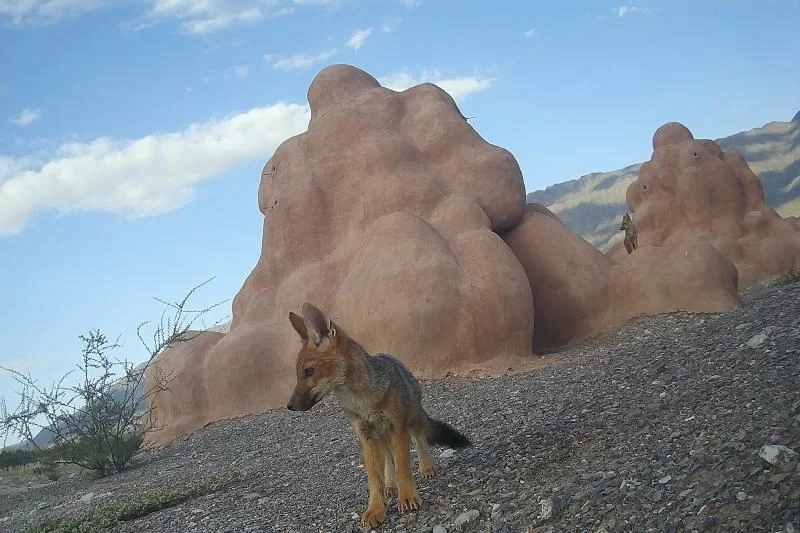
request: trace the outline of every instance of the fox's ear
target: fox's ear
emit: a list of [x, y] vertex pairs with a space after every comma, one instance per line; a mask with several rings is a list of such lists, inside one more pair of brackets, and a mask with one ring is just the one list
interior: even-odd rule
[[295, 330], [305, 342], [308, 338], [308, 334], [306, 325], [302, 317], [292, 312], [289, 312], [289, 320], [291, 324]]
[[313, 305], [309, 303], [304, 303], [302, 311], [306, 326], [314, 338], [315, 342], [318, 346], [325, 337], [333, 338], [336, 333], [329, 318], [323, 312]]

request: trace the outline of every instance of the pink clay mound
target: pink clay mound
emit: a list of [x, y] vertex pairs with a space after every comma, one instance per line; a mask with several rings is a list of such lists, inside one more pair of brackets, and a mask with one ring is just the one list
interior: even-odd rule
[[[715, 141], [695, 139], [686, 127], [678, 123], [668, 123], [659, 128], [653, 136], [653, 157], [642, 165], [638, 179], [629, 186], [626, 199], [639, 232], [639, 244], [642, 250], [654, 247], [671, 247], [692, 243], [705, 243], [712, 246], [734, 264], [738, 272], [738, 288], [743, 288], [800, 267], [800, 222], [796, 217], [782, 218], [766, 203], [761, 183], [740, 154], [733, 152], [724, 152]], [[624, 262], [627, 254], [620, 244], [606, 253], [614, 260]]]
[[737, 273], [733, 265], [712, 247], [702, 243], [692, 243], [669, 248], [640, 248], [618, 265], [569, 229], [551, 212], [539, 204], [529, 204], [522, 222], [505, 236], [505, 240], [523, 265], [529, 280], [537, 312], [533, 343], [534, 351], [549, 349], [623, 324], [636, 316], [676, 311], [707, 312], [727, 311], [742, 305], [736, 290]]
[[261, 256], [233, 301], [233, 318], [229, 333], [207, 333], [164, 352], [154, 368], [172, 376], [171, 388], [154, 400], [155, 423], [164, 429], [148, 434], [149, 442], [164, 443], [216, 420], [284, 407], [295, 382], [294, 362], [299, 344], [287, 316], [308, 301], [322, 309], [370, 351], [398, 355], [422, 379], [477, 370], [498, 371], [530, 360], [532, 351], [553, 347], [618, 326], [639, 315], [676, 311], [717, 312], [742, 306], [736, 286], [797, 265], [798, 230], [794, 222], [782, 220], [765, 205], [759, 182], [738, 154], [725, 154], [709, 141], [695, 141], [686, 127], [672, 123], [655, 132], [653, 160], [642, 168], [642, 176], [627, 193], [640, 234], [640, 248], [631, 254], [604, 256], [541, 205], [525, 203], [524, 183], [516, 159], [506, 150], [485, 142], [467, 122], [450, 96], [433, 84], [422, 84], [399, 93], [382, 87], [372, 76], [352, 66], [336, 65], [321, 70], [307, 91], [312, 116], [307, 131], [283, 142], [263, 168], [257, 201], [264, 218]]
[[234, 300], [231, 332], [184, 344], [162, 356], [159, 364], [175, 378], [169, 391], [158, 396], [154, 415], [166, 428], [150, 436], [153, 441], [165, 441], [211, 421], [284, 406], [294, 384], [294, 360], [299, 344], [286, 316], [308, 300], [326, 312], [371, 352], [393, 352], [424, 378], [500, 365], [531, 354], [533, 303], [525, 271], [498, 234], [517, 225], [525, 210], [525, 188], [517, 160], [506, 150], [485, 142], [466, 121], [449, 94], [432, 84], [422, 84], [399, 93], [382, 87], [372, 76], [354, 67], [338, 65], [321, 70], [307, 92], [312, 115], [307, 131], [282, 143], [263, 169], [257, 203], [265, 216], [261, 257]]

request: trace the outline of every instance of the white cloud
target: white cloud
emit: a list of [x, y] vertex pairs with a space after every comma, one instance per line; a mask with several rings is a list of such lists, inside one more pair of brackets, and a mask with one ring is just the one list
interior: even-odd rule
[[[126, 2], [145, 6], [140, 15], [122, 24], [126, 31], [140, 31], [154, 26], [167, 19], [178, 19], [184, 32], [191, 34], [204, 34], [221, 31], [237, 25], [252, 24], [264, 19], [292, 15], [295, 11], [295, 6], [310, 5], [334, 9], [341, 4], [341, 0], [133, 0]], [[0, 24], [15, 26], [52, 24], [71, 16], [76, 16], [108, 7], [116, 7], [127, 3], [119, 0], [0, 0]]]
[[645, 9], [638, 6], [621, 6], [612, 9], [612, 12], [616, 13], [619, 17], [623, 17], [627, 15], [640, 14], [645, 14], [649, 11]]
[[47, 354], [25, 358], [18, 358], [8, 363], [3, 363], [2, 366], [9, 370], [7, 370], [0, 368], [0, 378], [3, 378], [12, 374], [10, 370], [26, 374], [31, 370], [50, 364], [56, 361], [58, 358], [54, 353]]
[[348, 47], [358, 50], [364, 43], [370, 35], [372, 31], [372, 28], [367, 28], [367, 29], [355, 31], [345, 44]]
[[79, 15], [100, 9], [109, 4], [108, 0], [0, 0], [0, 19], [13, 26], [51, 24], [55, 23], [65, 18]]
[[403, 18], [395, 17], [384, 21], [380, 30], [385, 33], [391, 33], [394, 29], [394, 27], [403, 23]]
[[294, 0], [294, 3], [298, 5], [308, 5], [329, 6], [338, 6], [341, 0]]
[[150, 16], [158, 19], [163, 18], [175, 18], [181, 20], [182, 28], [189, 34], [205, 34], [223, 30], [235, 25], [256, 23], [266, 17], [284, 16], [293, 12], [290, 8], [280, 6], [280, 0], [149, 0], [152, 4]]
[[526, 39], [530, 39], [538, 35], [538, 34], [537, 30], [532, 28], [527, 31], [523, 34]]
[[463, 101], [471, 94], [488, 89], [493, 83], [495, 79], [477, 76], [444, 77], [437, 70], [432, 71], [425, 71], [418, 77], [414, 76], [406, 71], [399, 72], [377, 79], [382, 86], [398, 91], [402, 91], [416, 85], [426, 82], [433, 83], [450, 94], [458, 102]]
[[294, 14], [296, 8], [292, 7], [284, 7], [278, 9], [274, 11], [273, 16], [278, 17], [284, 16], [288, 16]]
[[421, 0], [401, 0], [399, 1], [409, 9], [413, 9], [421, 4]]
[[280, 102], [223, 118], [192, 124], [182, 131], [167, 133], [156, 133], [137, 139], [98, 138], [90, 142], [75, 142], [64, 144], [48, 157], [0, 157], [0, 234], [15, 234], [21, 232], [32, 217], [42, 210], [54, 210], [62, 214], [79, 211], [102, 211], [137, 216], [153, 215], [177, 209], [192, 199], [196, 184], [222, 175], [243, 163], [268, 157], [282, 141], [305, 130], [311, 117], [307, 106]]
[[237, 65], [232, 68], [232, 73], [235, 77], [240, 78], [246, 78], [249, 73], [249, 69], [248, 65]]
[[[278, 59], [273, 64], [274, 68], [286, 71], [304, 69], [325, 61], [338, 53], [338, 49], [333, 49], [310, 56], [304, 53], [300, 53]], [[269, 53], [263, 57], [266, 62], [271, 62], [273, 58]]]
[[38, 120], [41, 116], [42, 113], [40, 109], [36, 108], [25, 108], [17, 115], [8, 120], [10, 123], [15, 124], [22, 127], [27, 126]]

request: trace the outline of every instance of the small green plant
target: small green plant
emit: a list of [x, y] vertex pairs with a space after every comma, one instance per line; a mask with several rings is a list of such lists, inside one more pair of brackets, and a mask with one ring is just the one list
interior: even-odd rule
[[[7, 411], [4, 397], [0, 399], [0, 430], [4, 430], [6, 437], [11, 433], [20, 435], [42, 454], [40, 472], [50, 478], [57, 475], [54, 464], [69, 463], [94, 471], [100, 476], [122, 471], [141, 446], [146, 432], [156, 429], [153, 415], [153, 398], [167, 389], [170, 377], [153, 364], [164, 350], [178, 343], [190, 341], [203, 332], [193, 329], [194, 321], [223, 302], [198, 310], [187, 308], [189, 297], [209, 280], [192, 289], [180, 302], [158, 301], [166, 305], [150, 344], [142, 337], [142, 329], [148, 322], [141, 323], [136, 334], [150, 355], [140, 366], [114, 358], [109, 354], [119, 347], [97, 329], [79, 337], [84, 343], [81, 362], [76, 365], [81, 375], [76, 384], [66, 385], [69, 373], [50, 386], [42, 386], [32, 377], [17, 370], [0, 367], [22, 386], [17, 407], [13, 412]], [[52, 447], [41, 448], [35, 437], [43, 429], [53, 434]], [[168, 309], [174, 309], [174, 315], [166, 316]]]
[[119, 523], [136, 519], [157, 511], [165, 509], [220, 490], [229, 484], [232, 480], [214, 476], [200, 482], [183, 487], [163, 487], [150, 492], [142, 492], [129, 495], [122, 499], [87, 510], [73, 517], [48, 520], [25, 531], [25, 533], [95, 533], [114, 526]]

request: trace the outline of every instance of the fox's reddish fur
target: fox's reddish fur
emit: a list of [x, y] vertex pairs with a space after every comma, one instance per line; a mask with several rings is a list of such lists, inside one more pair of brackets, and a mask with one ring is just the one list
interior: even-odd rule
[[631, 254], [634, 250], [638, 249], [638, 232], [635, 225], [632, 220], [630, 214], [626, 213], [623, 216], [620, 230], [625, 230], [624, 245], [628, 254]]
[[398, 509], [402, 512], [418, 508], [421, 502], [412, 476], [410, 452], [411, 439], [415, 442], [419, 457], [421, 478], [436, 476], [437, 466], [430, 452], [430, 444], [443, 444], [453, 447], [470, 446], [468, 439], [443, 422], [429, 418], [422, 407], [420, 387], [412, 374], [398, 359], [388, 355], [371, 355], [315, 306], [305, 303], [302, 317], [291, 312], [288, 319], [303, 341], [296, 362], [297, 384], [286, 408], [305, 412], [330, 393], [336, 396], [360, 441], [369, 484], [369, 504], [362, 516], [362, 523], [372, 528], [385, 520], [387, 499], [396, 493]]

